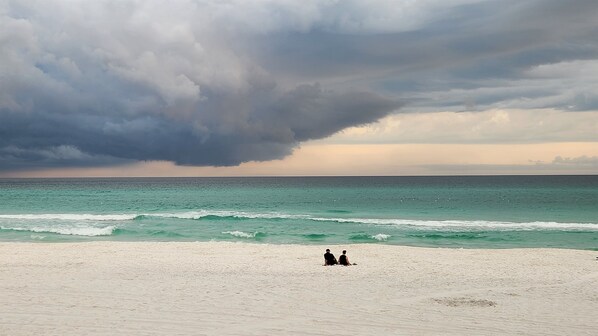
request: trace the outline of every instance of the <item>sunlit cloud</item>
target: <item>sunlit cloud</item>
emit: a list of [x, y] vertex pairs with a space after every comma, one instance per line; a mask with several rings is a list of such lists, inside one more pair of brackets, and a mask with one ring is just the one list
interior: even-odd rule
[[386, 117], [375, 123], [363, 126], [348, 128], [325, 140], [321, 143], [471, 143], [508, 143], [512, 144], [523, 143], [547, 143], [572, 141], [585, 142], [598, 142], [598, 112], [583, 112], [563, 111], [552, 109], [493, 109], [481, 112], [448, 112], [397, 114]]

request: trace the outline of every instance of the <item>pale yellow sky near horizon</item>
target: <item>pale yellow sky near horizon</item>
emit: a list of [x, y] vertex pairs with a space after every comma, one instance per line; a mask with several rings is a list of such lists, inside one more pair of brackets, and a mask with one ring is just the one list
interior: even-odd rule
[[5, 173], [2, 177], [130, 177], [135, 176], [154, 177], [177, 176], [279, 176], [380, 175], [463, 175], [540, 174], [598, 174], [597, 166], [553, 161], [560, 156], [565, 160], [588, 156], [598, 156], [598, 143], [565, 143], [502, 145], [458, 144], [330, 144], [307, 143], [299, 148], [290, 156], [284, 159], [265, 162], [250, 162], [234, 167], [194, 167], [176, 166], [169, 162], [160, 161], [144, 162], [118, 167], [49, 169], [41, 171]]
[[124, 166], [108, 167], [46, 169], [33, 171], [17, 171], [0, 173], [0, 177], [105, 177], [160, 176], [256, 176], [381, 175], [485, 175], [518, 174], [598, 174], [598, 112], [568, 112], [553, 110], [490, 110], [481, 112], [470, 112], [404, 113], [391, 116], [373, 124], [350, 128], [325, 139], [305, 142], [289, 156], [283, 159], [263, 162], [249, 162], [233, 167], [199, 167], [177, 166], [170, 162], [160, 161], [140, 162]]

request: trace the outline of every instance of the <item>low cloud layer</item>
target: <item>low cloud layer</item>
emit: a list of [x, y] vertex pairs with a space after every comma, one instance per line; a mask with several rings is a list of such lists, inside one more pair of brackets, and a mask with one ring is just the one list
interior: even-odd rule
[[552, 164], [555, 165], [579, 166], [598, 168], [598, 156], [594, 156], [590, 157], [587, 156], [575, 157], [574, 158], [557, 156], [553, 161]]
[[388, 116], [378, 122], [364, 126], [346, 129], [331, 137], [319, 143], [360, 144], [391, 144], [395, 143], [406, 144], [521, 144], [538, 143], [577, 142], [598, 142], [598, 111], [561, 111], [553, 109], [491, 109], [486, 111], [472, 112], [449, 112], [405, 113]]
[[536, 161], [530, 159], [529, 164], [458, 164], [448, 165], [444, 164], [421, 166], [422, 170], [426, 169], [430, 172], [442, 171], [446, 174], [470, 174], [474, 175], [481, 174], [522, 174], [582, 174], [595, 175], [598, 168], [598, 156], [588, 157], [589, 156], [572, 157], [574, 158], [557, 156], [552, 162]]
[[598, 86], [598, 28], [595, 23], [596, 2], [588, 0], [558, 1], [461, 0], [391, 1], [318, 1], [150, 1], [68, 1], [0, 0], [0, 171], [49, 167], [118, 165], [136, 161], [163, 160], [182, 165], [223, 166], [282, 158], [290, 154], [302, 141], [325, 138], [346, 128], [372, 123], [398, 111], [474, 111], [492, 108], [546, 108], [584, 111], [598, 109], [598, 99], [592, 87]]

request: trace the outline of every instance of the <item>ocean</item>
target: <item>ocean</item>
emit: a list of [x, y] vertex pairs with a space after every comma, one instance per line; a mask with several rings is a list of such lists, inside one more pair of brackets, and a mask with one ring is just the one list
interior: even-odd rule
[[277, 244], [339, 244], [368, 243], [436, 247], [475, 248], [507, 248], [542, 247], [598, 250], [598, 176], [452, 176], [448, 177], [254, 177], [232, 178], [92, 178], [70, 179], [0, 179], [0, 241], [38, 242], [109, 241], [232, 241]]

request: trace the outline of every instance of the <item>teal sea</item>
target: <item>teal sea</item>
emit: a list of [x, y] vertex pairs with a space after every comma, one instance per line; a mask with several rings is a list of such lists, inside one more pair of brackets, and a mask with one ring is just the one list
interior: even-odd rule
[[333, 244], [366, 243], [444, 247], [485, 248], [551, 247], [598, 250], [598, 176], [461, 176], [457, 177], [304, 177], [178, 178], [28, 179], [0, 179], [0, 241], [52, 242], [109, 240], [114, 241], [236, 241], [277, 244]]

